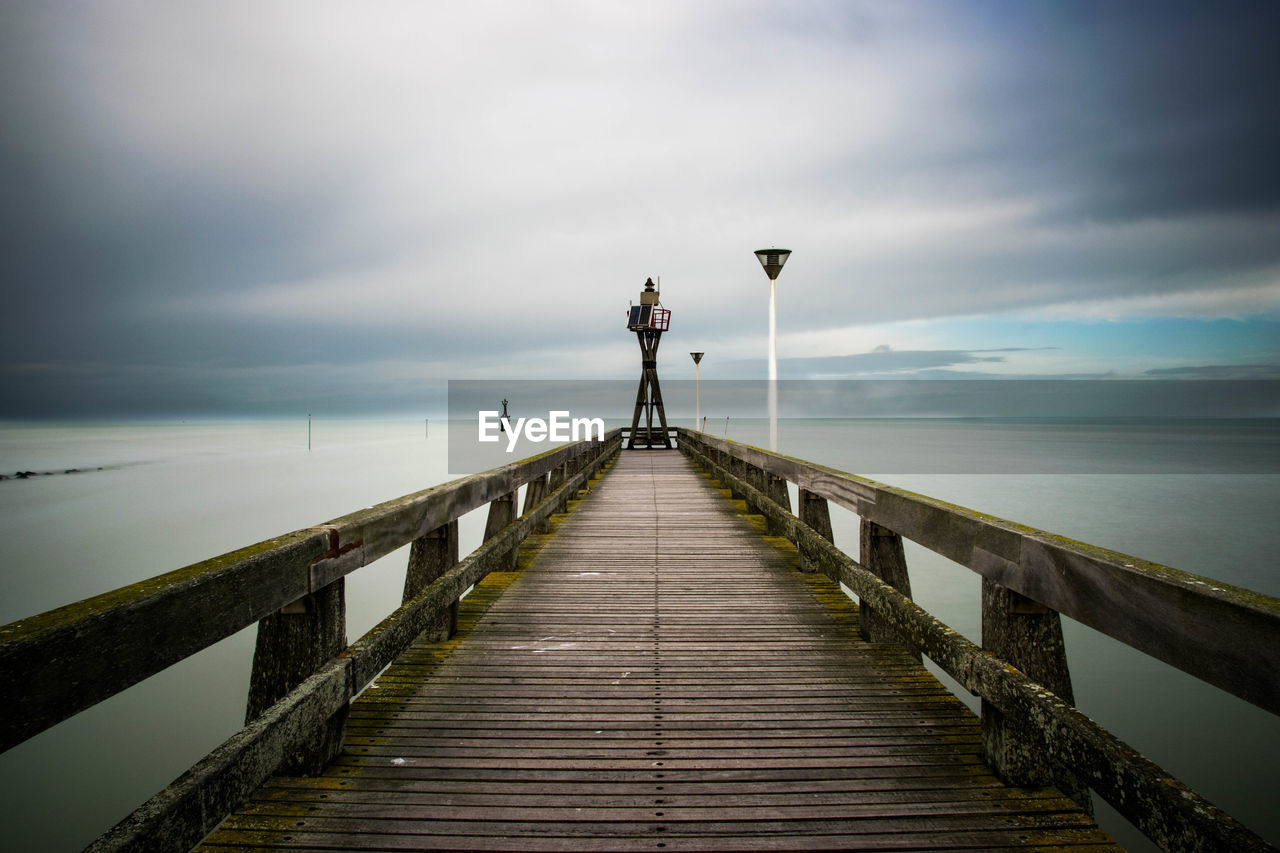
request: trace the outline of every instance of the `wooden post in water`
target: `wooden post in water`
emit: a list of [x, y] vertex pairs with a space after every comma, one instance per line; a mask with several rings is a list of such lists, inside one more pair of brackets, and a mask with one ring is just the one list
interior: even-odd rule
[[[402, 599], [402, 603], [406, 603], [415, 597], [459, 562], [459, 537], [458, 522], [456, 519], [423, 535], [412, 542]], [[438, 625], [427, 629], [426, 633], [434, 639], [440, 640], [449, 639], [457, 630], [458, 601], [454, 601]]]
[[[801, 487], [798, 497], [799, 520], [815, 531], [828, 541], [834, 543], [834, 539], [827, 500]], [[816, 558], [801, 542], [798, 547], [801, 555], [801, 570], [805, 572], [814, 572], [826, 565]]]
[[[306, 596], [259, 621], [246, 714], [246, 725], [254, 721], [276, 702], [346, 648], [344, 579], [339, 578], [316, 592]], [[315, 732], [295, 754], [284, 758], [280, 772], [304, 775], [318, 775], [341, 750], [346, 713], [344, 709]]]
[[[861, 564], [872, 573], [907, 597], [911, 597], [910, 582], [901, 535], [863, 517], [860, 526], [860, 546]], [[922, 654], [907, 642], [864, 602], [860, 602], [860, 635], [869, 642], [898, 644], [910, 650], [919, 661]]]
[[[982, 578], [982, 647], [997, 657], [1015, 667], [1066, 702], [1075, 704], [1059, 614], [1044, 606], [987, 578]], [[1025, 725], [1007, 718], [993, 705], [984, 699], [981, 704], [981, 715], [984, 758], [1007, 784], [1021, 786], [1055, 786], [1073, 799], [1088, 813], [1092, 814], [1092, 804], [1088, 789], [1078, 776], [1047, 757], [1043, 738]]]
[[[487, 541], [516, 520], [516, 492], [512, 491], [491, 502], [488, 513], [483, 540]], [[518, 548], [514, 548], [500, 557], [494, 567], [494, 571], [511, 571], [515, 570], [518, 553]]]

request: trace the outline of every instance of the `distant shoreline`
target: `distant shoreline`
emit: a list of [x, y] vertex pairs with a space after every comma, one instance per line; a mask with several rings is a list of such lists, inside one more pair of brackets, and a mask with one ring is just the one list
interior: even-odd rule
[[63, 470], [41, 471], [19, 471], [12, 474], [0, 474], [0, 481], [5, 480], [24, 480], [42, 477], [72, 474], [76, 474], [107, 470], [108, 465], [89, 468], [71, 468]]
[[29, 470], [22, 470], [11, 473], [0, 473], [0, 481], [7, 481], [28, 480], [48, 477], [91, 473], [122, 469], [128, 467], [146, 463], [138, 462], [128, 462], [124, 463], [95, 466], [73, 467], [69, 468], [39, 471]]

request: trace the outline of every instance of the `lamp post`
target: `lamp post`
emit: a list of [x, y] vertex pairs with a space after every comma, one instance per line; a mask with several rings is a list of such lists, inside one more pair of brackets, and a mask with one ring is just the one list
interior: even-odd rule
[[776, 340], [776, 280], [791, 253], [789, 249], [769, 248], [754, 251], [770, 281], [769, 322], [769, 348], [768, 367], [769, 377], [768, 394], [770, 418], [770, 450], [777, 451], [777, 363]]
[[691, 352], [690, 354], [695, 366], [695, 427], [702, 432], [700, 410], [700, 395], [699, 372], [698, 367], [705, 352]]

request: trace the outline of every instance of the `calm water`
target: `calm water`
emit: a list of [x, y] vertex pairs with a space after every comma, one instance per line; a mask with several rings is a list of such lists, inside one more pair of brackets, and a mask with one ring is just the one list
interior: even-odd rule
[[[306, 422], [0, 426], [0, 473], [82, 470], [0, 482], [0, 532], [6, 548], [0, 583], [1, 624], [447, 480], [444, 423], [385, 422], [316, 422], [308, 451]], [[1280, 422], [1113, 423], [924, 421], [783, 421], [780, 451], [1227, 582], [1280, 596], [1275, 554], [1280, 552]], [[0, 825], [12, 850], [78, 850], [238, 729], [242, 719], [254, 636], [251, 628], [0, 756]], [[1280, 725], [1273, 717], [1070, 622], [1065, 629], [1078, 704], [1086, 712], [1273, 842], [1280, 841], [1280, 818], [1272, 813], [1272, 793], [1280, 783]], [[908, 542], [914, 597], [971, 639], [980, 636], [978, 576]], [[406, 554], [400, 551], [348, 579], [348, 637], [354, 640], [398, 604]], [[857, 554], [857, 518], [832, 507], [837, 544]], [[769, 430], [764, 422], [732, 422], [729, 438], [764, 445]], [[479, 543], [483, 512], [463, 518], [464, 551]], [[1098, 818], [1124, 842], [1140, 850], [1141, 843], [1103, 809]], [[872, 450], [888, 446], [920, 450], [897, 458]]]

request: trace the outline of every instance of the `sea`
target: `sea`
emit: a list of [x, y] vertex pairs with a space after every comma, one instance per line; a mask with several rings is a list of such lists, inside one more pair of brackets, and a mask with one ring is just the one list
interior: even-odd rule
[[[444, 420], [299, 420], [0, 424], [0, 625], [452, 479]], [[779, 451], [1021, 523], [1267, 594], [1280, 597], [1280, 419], [906, 419], [783, 419], [778, 426]], [[50, 851], [80, 850], [235, 732], [243, 722], [254, 636], [251, 627], [0, 755], [0, 825], [7, 850]], [[1280, 784], [1280, 719], [1067, 619], [1063, 621], [1077, 705], [1084, 712], [1271, 842], [1280, 845], [1280, 815], [1273, 806]], [[906, 548], [914, 598], [971, 640], [980, 640], [980, 577], [908, 541]], [[347, 578], [348, 639], [355, 640], [399, 604], [407, 555], [404, 548]], [[767, 420], [708, 421], [707, 432], [761, 447], [769, 443]], [[1097, 804], [1098, 821], [1130, 850], [1154, 849], [1104, 803]], [[832, 505], [836, 544], [857, 555], [857, 518]], [[481, 543], [483, 509], [460, 520], [464, 554]]]

